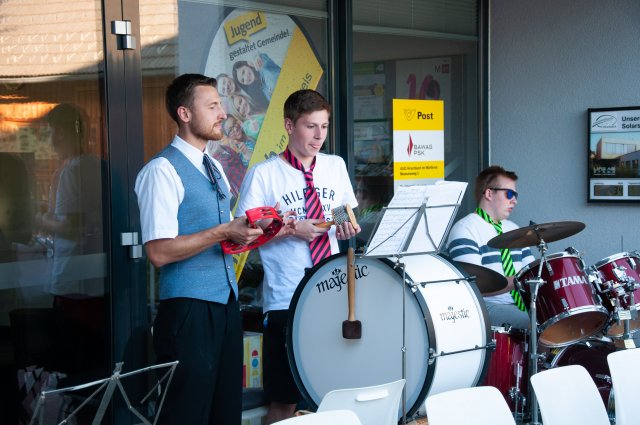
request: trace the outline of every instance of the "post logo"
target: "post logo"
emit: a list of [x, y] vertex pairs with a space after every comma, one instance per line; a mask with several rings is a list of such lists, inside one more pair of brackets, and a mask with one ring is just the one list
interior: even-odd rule
[[406, 109], [402, 110], [404, 111], [405, 119], [408, 121], [414, 120], [413, 119], [416, 113], [416, 110], [414, 109]]

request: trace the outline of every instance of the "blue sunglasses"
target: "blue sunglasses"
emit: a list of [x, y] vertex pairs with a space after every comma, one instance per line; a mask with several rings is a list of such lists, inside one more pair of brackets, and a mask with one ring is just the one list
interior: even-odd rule
[[515, 191], [511, 189], [503, 188], [489, 188], [490, 190], [499, 191], [505, 191], [507, 199], [510, 200], [514, 198], [517, 199], [518, 197], [518, 193]]

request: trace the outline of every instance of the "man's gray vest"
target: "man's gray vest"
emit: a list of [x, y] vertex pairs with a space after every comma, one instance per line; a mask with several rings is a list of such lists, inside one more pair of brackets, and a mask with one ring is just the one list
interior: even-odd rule
[[[236, 298], [238, 292], [232, 255], [223, 255], [220, 244], [216, 243], [210, 248], [190, 258], [163, 266], [160, 271], [160, 300], [171, 298], [187, 297], [226, 304], [232, 287]], [[179, 207], [178, 212], [179, 235], [189, 235], [230, 221], [229, 192], [226, 184], [222, 180], [220, 186], [226, 195], [225, 199], [219, 200], [210, 180], [206, 177], [176, 148], [169, 145], [156, 156], [165, 158], [172, 164], [183, 183], [184, 189], [184, 198]]]

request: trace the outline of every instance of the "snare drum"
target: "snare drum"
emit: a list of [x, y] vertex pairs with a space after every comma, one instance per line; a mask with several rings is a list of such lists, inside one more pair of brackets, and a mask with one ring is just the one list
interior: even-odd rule
[[617, 350], [612, 343], [602, 339], [591, 338], [572, 345], [551, 350], [550, 355], [550, 361], [542, 366], [546, 369], [570, 365], [581, 365], [588, 371], [597, 387], [608, 413], [610, 419], [614, 417], [615, 405], [611, 377], [607, 360], [607, 355]]
[[[565, 252], [548, 255], [541, 271], [541, 277], [546, 283], [539, 286], [536, 304], [539, 336], [539, 343], [551, 347], [561, 347], [585, 339], [598, 333], [607, 325], [608, 311], [598, 301], [594, 290], [583, 267], [581, 258], [576, 255]], [[516, 276], [515, 283], [528, 306], [531, 299], [527, 280], [537, 278], [538, 268], [540, 263], [539, 259], [524, 267]]]
[[[628, 311], [632, 308], [640, 311], [640, 287], [630, 290], [628, 284], [636, 283], [640, 285], [640, 254], [636, 252], [623, 252], [608, 257], [598, 262], [590, 268], [596, 271], [595, 285], [603, 304], [611, 314], [611, 320], [605, 334], [615, 338], [623, 337], [624, 331], [624, 322], [616, 320], [617, 307]], [[638, 317], [629, 321], [630, 334], [635, 334], [640, 328], [640, 313]], [[631, 299], [633, 293], [633, 306]]]
[[[324, 260], [308, 272], [299, 284], [290, 305], [287, 341], [288, 356], [294, 378], [299, 389], [312, 408], [316, 407], [326, 393], [332, 390], [377, 385], [402, 379], [403, 362], [402, 347], [406, 346], [406, 407], [409, 417], [422, 408], [426, 396], [449, 390], [474, 386], [480, 381], [488, 361], [486, 349], [489, 336], [489, 327], [483, 300], [476, 287], [468, 282], [460, 271], [441, 257], [434, 255], [409, 256], [402, 258], [408, 282], [428, 282], [424, 286], [403, 284], [402, 272], [390, 260], [365, 257], [355, 260], [356, 289], [355, 316], [362, 324], [362, 339], [345, 339], [342, 335], [342, 322], [347, 319], [347, 257], [342, 253]], [[405, 336], [403, 340], [403, 311]]]
[[524, 407], [528, 391], [528, 330], [491, 326], [493, 340], [496, 345], [495, 350], [492, 354], [487, 373], [482, 385], [494, 386], [500, 390], [512, 411], [520, 416], [524, 415]]

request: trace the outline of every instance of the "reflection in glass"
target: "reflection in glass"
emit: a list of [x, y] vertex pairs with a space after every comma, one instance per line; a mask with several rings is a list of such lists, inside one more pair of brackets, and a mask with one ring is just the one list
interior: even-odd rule
[[[64, 3], [31, 2], [29, 7], [17, 0], [2, 1], [3, 24], [0, 29], [4, 47], [0, 54], [0, 384], [2, 423], [28, 423], [35, 405], [33, 401], [39, 390], [60, 388], [107, 376], [110, 371], [108, 362], [110, 347], [107, 343], [108, 309], [105, 302], [106, 257], [104, 243], [103, 182], [104, 157], [103, 106], [99, 81], [102, 58], [102, 15], [100, 2], [81, 2], [83, 18], [80, 22]], [[57, 397], [47, 412], [47, 423], [53, 423], [58, 414], [81, 403], [85, 393], [76, 398]]]

